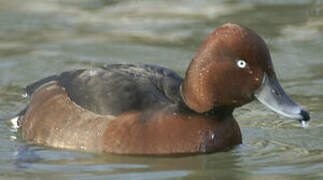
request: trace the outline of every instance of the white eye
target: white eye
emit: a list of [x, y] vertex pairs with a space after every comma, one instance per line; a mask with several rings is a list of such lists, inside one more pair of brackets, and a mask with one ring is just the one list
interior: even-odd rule
[[240, 68], [245, 68], [247, 64], [244, 60], [238, 60], [237, 62], [237, 66]]

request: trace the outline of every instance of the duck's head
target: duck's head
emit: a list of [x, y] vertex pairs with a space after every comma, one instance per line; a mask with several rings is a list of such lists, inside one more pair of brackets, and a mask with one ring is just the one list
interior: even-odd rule
[[268, 49], [263, 39], [251, 30], [242, 26], [234, 24], [226, 24], [218, 28], [207, 37], [201, 48], [196, 54], [187, 70], [185, 79], [181, 87], [182, 95], [186, 105], [195, 111], [201, 113], [210, 111], [217, 108], [221, 109], [225, 108], [232, 109], [243, 105], [256, 99], [274, 111], [285, 116], [305, 121], [309, 120], [309, 113], [303, 108], [295, 103], [284, 91], [280, 85], [275, 74], [270, 54]]

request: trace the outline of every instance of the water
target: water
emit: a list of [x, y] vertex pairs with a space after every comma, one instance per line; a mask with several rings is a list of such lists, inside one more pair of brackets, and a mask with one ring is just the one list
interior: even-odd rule
[[[323, 1], [293, 0], [286, 1], [274, 0], [217, 1], [205, 0], [198, 1], [186, 0], [175, 1], [87, 0], [44, 0], [12, 1], [0, 0], [0, 178], [22, 179], [26, 178], [39, 179], [158, 179], [323, 179], [323, 173], [323, 44]], [[89, 68], [109, 63], [146, 63], [167, 66], [183, 75], [190, 60], [205, 38], [213, 29], [226, 22], [238, 23], [252, 28], [264, 38], [271, 51], [275, 67], [282, 85], [291, 97], [311, 112], [312, 121], [306, 129], [302, 128], [300, 123], [277, 115], [256, 102], [252, 103], [237, 110], [235, 114], [242, 130], [244, 144], [230, 151], [212, 154], [183, 157], [145, 157], [90, 154], [30, 145], [23, 141], [17, 132], [10, 128], [6, 119], [21, 110], [28, 101], [22, 97], [24, 86], [43, 77], [64, 71], [79, 68]]]

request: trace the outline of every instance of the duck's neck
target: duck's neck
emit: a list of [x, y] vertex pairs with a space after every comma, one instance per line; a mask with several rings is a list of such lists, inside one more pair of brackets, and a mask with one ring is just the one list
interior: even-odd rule
[[[209, 110], [205, 110], [201, 111], [200, 109], [198, 110], [196, 109], [196, 105], [195, 107], [193, 103], [192, 105], [194, 106], [191, 106], [187, 103], [190, 102], [192, 103], [192, 101], [187, 101], [187, 97], [186, 99], [183, 93], [182, 87], [184, 83], [180, 86], [180, 88], [179, 89], [181, 97], [181, 101], [183, 105], [185, 108], [186, 109], [193, 112], [207, 116], [214, 116], [218, 117], [218, 116], [222, 117], [225, 116], [232, 115], [234, 108], [232, 107], [225, 107], [227, 106], [219, 107], [214, 107], [212, 106]], [[198, 107], [200, 107], [199, 105]]]
[[209, 74], [212, 74], [210, 67], [206, 64], [207, 62], [196, 59], [193, 59], [186, 73], [185, 78], [180, 88], [182, 97], [186, 105], [193, 110], [199, 113], [203, 113], [211, 110], [214, 109], [214, 91], [212, 87], [212, 84], [210, 84], [210, 79]]

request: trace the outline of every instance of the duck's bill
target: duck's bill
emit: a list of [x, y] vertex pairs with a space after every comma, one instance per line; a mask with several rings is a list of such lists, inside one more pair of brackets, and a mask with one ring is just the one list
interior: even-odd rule
[[310, 117], [308, 112], [303, 108], [294, 102], [284, 91], [275, 77], [268, 76], [265, 72], [261, 87], [255, 92], [255, 97], [263, 104], [274, 111], [284, 116], [291, 118], [298, 119], [302, 124], [304, 126], [303, 124], [310, 120]]

